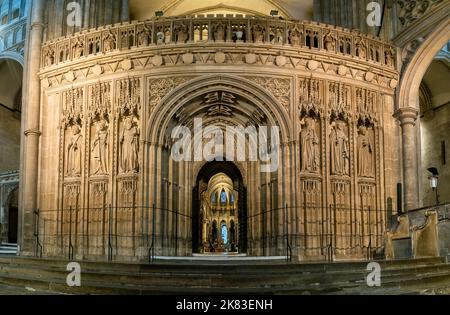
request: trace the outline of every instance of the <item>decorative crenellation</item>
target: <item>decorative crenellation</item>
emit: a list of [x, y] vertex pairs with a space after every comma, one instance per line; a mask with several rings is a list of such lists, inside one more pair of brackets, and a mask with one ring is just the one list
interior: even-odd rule
[[395, 56], [388, 62], [384, 57], [386, 51], [393, 52], [392, 46], [378, 38], [363, 35], [357, 32], [313, 22], [281, 21], [273, 19], [258, 17], [226, 16], [206, 17], [199, 15], [195, 17], [159, 18], [150, 21], [126, 23], [109, 26], [102, 30], [94, 29], [75, 34], [71, 37], [58, 39], [44, 44], [43, 53], [42, 68], [68, 61], [74, 61], [80, 58], [101, 53], [107, 53], [117, 50], [131, 50], [149, 46], [182, 45], [196, 43], [203, 43], [220, 42], [233, 44], [238, 43], [261, 45], [280, 45], [309, 50], [323, 50], [327, 52], [355, 57], [364, 60], [391, 67], [395, 67]]

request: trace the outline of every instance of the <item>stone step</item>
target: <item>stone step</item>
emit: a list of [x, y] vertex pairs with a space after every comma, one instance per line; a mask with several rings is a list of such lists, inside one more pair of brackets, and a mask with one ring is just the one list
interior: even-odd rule
[[[330, 268], [330, 264], [283, 265], [253, 266], [230, 266], [226, 268], [222, 266], [174, 265], [146, 265], [128, 264], [82, 263], [82, 288], [68, 288], [66, 284], [67, 272], [65, 268], [67, 261], [47, 260], [42, 264], [43, 260], [28, 258], [0, 258], [0, 284], [12, 286], [33, 286], [42, 290], [56, 290], [56, 292], [106, 294], [181, 293], [237, 293], [272, 294], [276, 293], [303, 294], [321, 294], [353, 292], [360, 294], [378, 292], [376, 288], [368, 290], [365, 280], [366, 275], [365, 264], [357, 263], [338, 263], [338, 269]], [[439, 259], [426, 259], [413, 262], [407, 261], [403, 264], [384, 262], [387, 268], [382, 270], [382, 286], [379, 290], [401, 288], [401, 292], [417, 292], [419, 285], [444, 285], [450, 282], [450, 265]], [[131, 270], [124, 266], [141, 268]], [[104, 264], [108, 266], [107, 270], [103, 269]]]
[[7, 243], [1, 243], [0, 246], [0, 255], [16, 255], [18, 250], [18, 246], [17, 244]]

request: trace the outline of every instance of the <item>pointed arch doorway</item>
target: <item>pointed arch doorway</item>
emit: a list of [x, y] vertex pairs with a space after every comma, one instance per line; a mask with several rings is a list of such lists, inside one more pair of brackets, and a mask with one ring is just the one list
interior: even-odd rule
[[220, 253], [245, 253], [247, 250], [247, 201], [246, 190], [241, 172], [235, 164], [231, 162], [221, 161], [214, 161], [206, 164], [202, 167], [198, 174], [195, 187], [193, 191], [192, 240], [192, 249], [193, 253], [215, 254]]

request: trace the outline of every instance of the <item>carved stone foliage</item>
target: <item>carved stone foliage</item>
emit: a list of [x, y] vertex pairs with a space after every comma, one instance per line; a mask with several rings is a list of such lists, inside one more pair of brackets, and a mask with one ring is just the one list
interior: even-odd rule
[[266, 89], [274, 96], [287, 111], [289, 111], [290, 106], [291, 84], [291, 80], [289, 79], [275, 78], [256, 76], [254, 77], [245, 77], [248, 79]]
[[401, 21], [402, 26], [407, 27], [412, 23], [418, 19], [434, 6], [442, 2], [444, 0], [418, 0], [414, 1], [406, 0], [398, 0], [398, 4], [400, 8], [399, 17], [400, 23]]
[[63, 94], [62, 119], [62, 127], [64, 128], [69, 125], [74, 124], [81, 125], [83, 117], [83, 88], [75, 88], [65, 91]]
[[348, 120], [351, 116], [351, 90], [350, 86], [344, 85], [343, 83], [331, 82], [328, 89], [328, 113], [331, 120], [337, 119]]
[[377, 106], [376, 99], [377, 101], [377, 96], [376, 92], [360, 88], [356, 88], [356, 101], [357, 117], [360, 125], [373, 125], [378, 122], [377, 115], [377, 110], [378, 112]]
[[154, 109], [167, 94], [180, 85], [188, 81], [191, 77], [174, 77], [172, 78], [167, 78], [153, 79], [148, 82], [149, 98], [149, 105], [150, 115]]
[[118, 90], [117, 111], [120, 116], [128, 116], [132, 115], [136, 117], [138, 116], [141, 109], [141, 82], [139, 78], [129, 78], [129, 79], [118, 81]]
[[320, 117], [323, 112], [323, 99], [322, 95], [323, 91], [323, 82], [313, 79], [299, 79], [299, 94], [300, 92], [299, 101], [299, 111], [300, 117], [309, 116], [313, 116]]

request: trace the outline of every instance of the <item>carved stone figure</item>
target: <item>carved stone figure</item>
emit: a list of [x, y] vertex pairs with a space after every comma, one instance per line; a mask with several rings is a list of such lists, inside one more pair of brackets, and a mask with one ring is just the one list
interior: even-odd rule
[[188, 39], [189, 35], [188, 28], [186, 25], [182, 24], [176, 28], [177, 39], [177, 43], [185, 43]]
[[150, 34], [149, 30], [145, 25], [143, 29], [138, 35], [138, 46], [148, 46], [149, 44], [149, 40]]
[[356, 47], [356, 54], [358, 57], [362, 59], [366, 59], [367, 53], [366, 45], [364, 43], [361, 39], [357, 42]]
[[218, 23], [215, 28], [215, 29], [214, 35], [215, 41], [224, 41], [225, 37], [225, 29], [222, 23]]
[[114, 34], [113, 34], [110, 32], [106, 37], [104, 40], [104, 52], [109, 52], [115, 49], [116, 40]]
[[76, 59], [77, 59], [83, 56], [84, 52], [84, 45], [82, 41], [78, 38], [77, 41], [73, 47], [73, 58]]
[[390, 67], [394, 66], [393, 65], [394, 57], [393, 58], [393, 53], [391, 49], [387, 49], [385, 53], [385, 64]]
[[305, 127], [301, 134], [301, 154], [302, 160], [301, 167], [302, 171], [307, 171], [314, 172], [318, 171], [320, 166], [319, 151], [319, 138], [317, 135], [315, 128], [315, 121], [311, 118], [307, 118], [305, 121]]
[[73, 125], [71, 128], [72, 135], [66, 149], [66, 175], [70, 177], [76, 177], [81, 176], [82, 156], [82, 140], [81, 129], [79, 125]]
[[282, 29], [278, 28], [275, 37], [275, 43], [278, 44], [283, 44], [284, 40], [283, 32]]
[[336, 51], [335, 50], [336, 41], [331, 32], [328, 32], [324, 39], [324, 47], [327, 51], [332, 52]]
[[373, 177], [373, 147], [369, 137], [367, 128], [363, 126], [359, 128], [358, 145], [358, 175], [362, 177]]
[[349, 139], [345, 132], [345, 123], [342, 121], [337, 121], [332, 129], [330, 137], [331, 153], [331, 170], [332, 174], [337, 175], [348, 175], [349, 171]]
[[264, 42], [264, 38], [265, 32], [264, 28], [260, 25], [255, 25], [253, 28], [253, 36], [254, 42], [259, 43], [260, 43]]
[[292, 46], [300, 46], [300, 34], [298, 30], [297, 29], [293, 29], [290, 34], [289, 38]]
[[45, 62], [46, 66], [54, 65], [53, 64], [54, 62], [54, 58], [55, 54], [54, 50], [50, 48], [48, 48], [45, 55]]
[[138, 154], [139, 150], [139, 130], [134, 121], [132, 116], [127, 116], [129, 117], [125, 118], [123, 130], [120, 138], [121, 156], [120, 162], [121, 170], [124, 174], [131, 173], [137, 173], [139, 170]]
[[105, 120], [101, 120], [96, 123], [96, 132], [95, 136], [93, 140], [91, 151], [92, 157], [92, 164], [93, 174], [98, 175], [104, 175], [108, 174], [109, 168], [109, 156], [108, 158], [109, 149], [108, 151], [109, 143], [108, 144], [109, 135], [108, 126]]
[[171, 31], [168, 29], [167, 29], [164, 34], [164, 43], [166, 44], [170, 44], [172, 41]]

